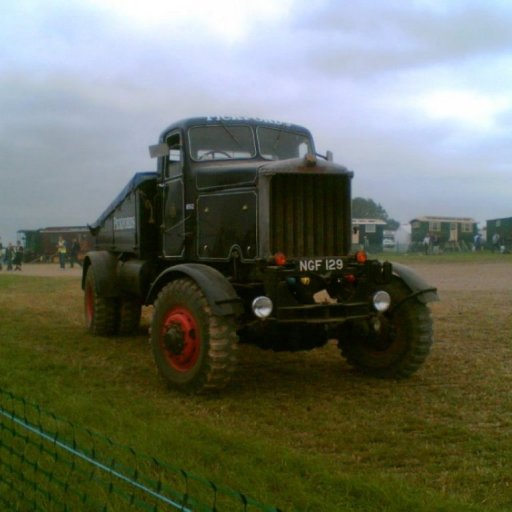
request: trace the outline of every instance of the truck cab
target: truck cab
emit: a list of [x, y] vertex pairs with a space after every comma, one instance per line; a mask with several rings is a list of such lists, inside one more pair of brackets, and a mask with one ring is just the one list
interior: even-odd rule
[[[172, 125], [161, 134], [159, 144], [150, 148], [151, 154], [157, 157], [157, 172], [162, 194], [162, 257], [167, 258], [183, 258], [201, 261], [229, 261], [235, 252], [240, 260], [246, 262], [269, 256], [268, 251], [272, 249], [268, 236], [282, 237], [283, 222], [288, 223], [284, 211], [278, 211], [279, 198], [274, 198], [272, 213], [283, 218], [279, 225], [271, 224], [275, 228], [270, 232], [262, 228], [268, 223], [269, 201], [261, 187], [276, 173], [283, 174], [281, 163], [293, 161], [304, 168], [304, 173], [313, 168], [316, 157], [313, 139], [309, 131], [297, 125], [246, 118], [208, 117], [190, 119]], [[295, 204], [312, 203], [315, 199], [310, 190], [295, 189]], [[313, 227], [314, 219], [302, 211], [302, 219], [305, 226]], [[352, 174], [344, 169], [336, 168], [349, 178]], [[347, 202], [340, 196], [338, 200], [338, 207]], [[317, 167], [316, 175], [323, 171]]]

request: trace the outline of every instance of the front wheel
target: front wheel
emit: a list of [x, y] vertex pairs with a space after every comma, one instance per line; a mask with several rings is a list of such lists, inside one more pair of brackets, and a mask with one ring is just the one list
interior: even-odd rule
[[150, 333], [150, 339], [157, 367], [168, 385], [189, 393], [196, 393], [223, 388], [229, 380], [236, 363], [236, 352], [238, 339], [236, 334], [234, 318], [214, 315], [204, 294], [194, 281], [184, 278], [175, 280], [164, 287], [155, 301]]
[[[338, 344], [342, 354], [351, 365], [367, 374], [378, 377], [396, 378], [398, 379], [408, 377], [417, 371], [424, 362], [429, 353], [433, 340], [432, 320], [429, 308], [415, 299], [411, 299], [398, 305], [396, 309], [367, 321], [355, 322], [344, 329]], [[388, 288], [393, 302], [397, 304], [408, 294], [401, 283], [395, 282]]]

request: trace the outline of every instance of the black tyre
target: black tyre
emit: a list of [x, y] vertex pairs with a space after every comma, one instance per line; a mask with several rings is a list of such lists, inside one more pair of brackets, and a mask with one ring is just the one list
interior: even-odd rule
[[89, 332], [94, 335], [106, 336], [114, 334], [117, 326], [116, 317], [116, 300], [112, 298], [99, 297], [96, 291], [94, 271], [92, 266], [88, 268], [85, 281], [84, 306], [85, 320], [86, 326]]
[[344, 329], [338, 344], [342, 354], [351, 365], [372, 376], [398, 379], [408, 377], [417, 371], [424, 362], [429, 353], [433, 340], [432, 320], [429, 308], [415, 299], [408, 300], [400, 304], [398, 303], [407, 295], [407, 291], [400, 282], [396, 280], [388, 289], [392, 299], [392, 304], [398, 304], [395, 310], [392, 306], [391, 311], [370, 322], [356, 322]]
[[157, 367], [165, 380], [170, 386], [189, 393], [196, 393], [223, 388], [229, 381], [236, 362], [236, 352], [238, 339], [236, 334], [234, 318], [218, 316], [213, 314], [201, 289], [191, 280], [184, 278], [170, 283], [163, 288], [155, 301], [150, 333], [150, 339]]
[[140, 301], [136, 299], [127, 297], [123, 297], [118, 304], [118, 334], [122, 336], [127, 336], [136, 333], [140, 323], [142, 307]]

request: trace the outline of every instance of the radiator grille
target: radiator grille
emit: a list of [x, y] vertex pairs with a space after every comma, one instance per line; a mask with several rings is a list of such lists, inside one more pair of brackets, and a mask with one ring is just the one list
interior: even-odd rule
[[319, 174], [277, 174], [272, 177], [270, 193], [270, 245], [272, 254], [280, 250], [290, 257], [301, 257], [343, 255], [347, 253], [350, 236], [350, 202], [349, 178], [345, 175]]

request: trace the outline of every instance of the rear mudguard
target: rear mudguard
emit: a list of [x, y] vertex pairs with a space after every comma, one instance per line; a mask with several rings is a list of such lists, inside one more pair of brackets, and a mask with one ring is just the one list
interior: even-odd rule
[[410, 268], [404, 265], [396, 263], [392, 263], [393, 270], [393, 274], [403, 282], [409, 289], [411, 293], [405, 300], [415, 298], [419, 301], [424, 304], [435, 301], [439, 301], [439, 297], [437, 293], [437, 289], [427, 283]]
[[214, 314], [221, 316], [235, 315], [236, 316], [242, 314], [244, 310], [242, 301], [229, 281], [216, 269], [203, 264], [190, 263], [188, 264], [179, 264], [171, 267], [162, 272], [152, 284], [145, 301], [145, 305], [153, 304], [159, 292], [165, 285], [174, 280], [180, 278], [187, 277], [193, 280], [203, 292]]
[[117, 276], [117, 270], [118, 259], [114, 254], [107, 251], [92, 251], [87, 253], [83, 261], [82, 282], [82, 289], [85, 289], [85, 281], [88, 269], [92, 266], [94, 273], [94, 281], [96, 289], [96, 294], [101, 297], [120, 297], [120, 289]]

